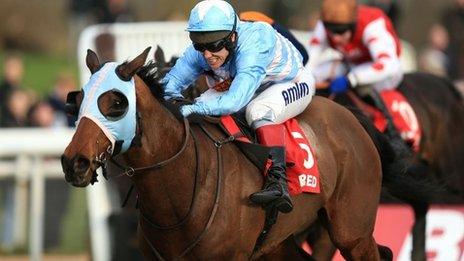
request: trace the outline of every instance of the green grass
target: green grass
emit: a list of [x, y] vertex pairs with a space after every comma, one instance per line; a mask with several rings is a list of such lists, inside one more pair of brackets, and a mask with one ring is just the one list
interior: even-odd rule
[[[70, 60], [68, 57], [64, 56], [51, 55], [38, 53], [22, 53], [25, 67], [25, 71], [23, 83], [23, 87], [34, 90], [41, 96], [46, 96], [53, 88], [55, 82], [59, 74], [63, 72], [70, 73], [74, 76], [77, 83], [78, 75], [78, 69], [77, 62], [74, 58]], [[3, 63], [5, 52], [0, 51], [0, 69], [3, 73]]]

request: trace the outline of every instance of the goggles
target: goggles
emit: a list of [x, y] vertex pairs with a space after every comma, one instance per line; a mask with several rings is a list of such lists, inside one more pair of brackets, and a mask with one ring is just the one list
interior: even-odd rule
[[193, 45], [194, 49], [200, 52], [203, 52], [207, 50], [214, 53], [219, 51], [223, 49], [227, 44], [230, 40], [230, 38], [231, 34], [227, 36], [227, 37], [214, 42], [208, 43], [193, 43]]
[[229, 34], [225, 37], [221, 39], [214, 42], [206, 43], [199, 43], [193, 42], [193, 45], [194, 49], [200, 52], [203, 52], [207, 50], [214, 53], [218, 52], [228, 45], [230, 45], [231, 39], [232, 36], [235, 31], [237, 22], [237, 18], [238, 17], [234, 16], [234, 23], [232, 29]]
[[343, 34], [348, 31], [352, 31], [353, 32], [356, 26], [356, 23], [350, 23], [344, 24], [327, 22], [323, 22], [323, 24], [327, 31], [328, 31], [333, 34], [337, 34], [338, 35]]

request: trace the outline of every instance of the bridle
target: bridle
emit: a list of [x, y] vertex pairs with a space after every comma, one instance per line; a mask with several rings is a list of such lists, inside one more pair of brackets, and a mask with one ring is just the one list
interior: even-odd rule
[[[125, 170], [119, 176], [125, 175], [129, 177], [145, 174], [144, 171], [160, 169], [166, 166], [175, 160], [184, 153], [191, 136], [194, 143], [196, 163], [192, 196], [187, 213], [177, 222], [175, 224], [167, 225], [159, 225], [152, 221], [143, 211], [143, 205], [140, 203], [140, 216], [139, 223], [143, 237], [158, 260], [165, 260], [157, 249], [150, 241], [143, 229], [143, 224], [147, 224], [152, 228], [159, 230], [171, 230], [176, 229], [183, 225], [190, 217], [194, 206], [197, 192], [199, 169], [199, 152], [198, 143], [193, 130], [190, 127], [189, 119], [183, 118], [183, 123], [185, 136], [180, 150], [171, 157], [158, 163], [147, 166], [134, 168], [134, 167], [122, 165], [111, 158], [108, 159], [119, 168]], [[209, 215], [208, 221], [203, 229], [196, 237], [174, 260], [182, 258], [193, 249], [202, 239], [212, 224], [217, 212], [221, 190], [223, 167], [221, 151], [220, 150], [224, 144], [234, 141], [229, 137], [218, 140], [214, 138], [212, 134], [205, 128], [203, 124], [199, 124], [200, 129], [204, 132], [209, 139], [212, 140], [216, 148], [217, 160], [218, 164], [217, 168], [216, 187], [214, 205]], [[98, 159], [106, 159], [105, 155], [111, 151], [111, 146], [104, 152], [102, 152], [99, 157], [95, 157], [97, 162], [102, 162], [101, 166], [106, 165], [105, 162]]]

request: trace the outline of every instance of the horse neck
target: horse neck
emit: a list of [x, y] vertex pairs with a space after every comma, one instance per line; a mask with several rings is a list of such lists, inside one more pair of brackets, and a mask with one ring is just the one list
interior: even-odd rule
[[[138, 192], [141, 205], [141, 210], [148, 216], [158, 223], [171, 223], [178, 218], [178, 214], [182, 215], [189, 207], [195, 175], [195, 153], [192, 139], [190, 137], [189, 144], [179, 157], [162, 168], [144, 171], [135, 174], [133, 180]], [[141, 123], [142, 135], [141, 140], [142, 146], [131, 149], [126, 155], [126, 159], [129, 165], [135, 168], [150, 166], [173, 157], [181, 148], [186, 137], [183, 124], [172, 115], [161, 103], [156, 100], [141, 79], [136, 78], [137, 92], [137, 109], [141, 118]], [[158, 216], [153, 213], [164, 213]]]

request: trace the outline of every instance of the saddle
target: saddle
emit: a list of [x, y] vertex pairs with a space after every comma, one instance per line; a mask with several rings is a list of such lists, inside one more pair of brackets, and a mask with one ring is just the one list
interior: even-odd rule
[[[393, 119], [393, 123], [403, 140], [416, 152], [420, 149], [419, 148], [421, 137], [421, 129], [415, 112], [407, 99], [397, 90], [387, 90], [380, 92], [380, 96], [386, 106], [388, 111]], [[351, 101], [355, 104], [355, 106], [362, 110], [365, 115], [370, 118], [377, 129], [382, 132], [386, 130], [388, 122], [384, 114], [377, 108], [364, 99], [360, 98], [354, 91], [348, 91], [347, 95]]]
[[[316, 160], [314, 156], [313, 150], [304, 133], [301, 129], [296, 119], [290, 119], [283, 123], [287, 132], [286, 135], [286, 142], [285, 146], [286, 154], [287, 175], [290, 195], [296, 195], [304, 192], [311, 193], [320, 193], [319, 178], [319, 173]], [[226, 116], [221, 116], [219, 120], [221, 129], [228, 135], [235, 137], [236, 144], [241, 150], [261, 171], [263, 175], [267, 175], [267, 170], [270, 166], [271, 162], [268, 157], [269, 153], [269, 148], [257, 143], [257, 139], [254, 130], [246, 124], [244, 118], [239, 115], [228, 115]]]
[[[286, 145], [287, 171], [289, 190], [290, 195], [296, 195], [304, 192], [309, 193], [320, 193], [320, 183], [319, 172], [316, 159], [313, 150], [304, 133], [301, 129], [296, 119], [290, 119], [284, 123], [287, 133]], [[208, 123], [216, 125], [227, 135], [224, 141], [233, 141], [241, 151], [260, 171], [263, 175], [267, 175], [267, 170], [270, 166], [269, 154], [270, 148], [258, 143], [256, 135], [253, 129], [249, 127], [246, 122], [244, 114], [235, 114], [218, 117], [204, 116], [193, 114], [188, 117], [189, 122], [196, 124], [200, 124]], [[178, 119], [183, 118], [178, 109], [181, 105], [186, 103], [186, 101], [176, 102], [177, 103], [165, 102], [165, 107], [173, 113]]]

